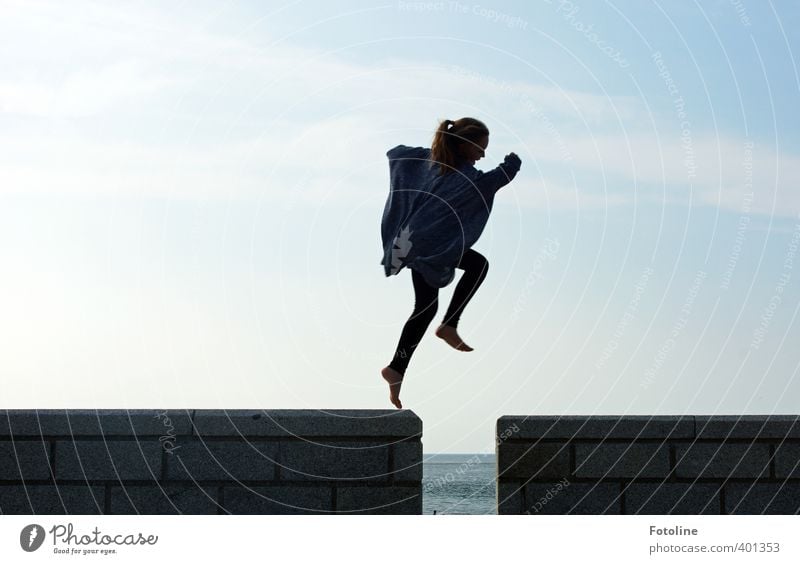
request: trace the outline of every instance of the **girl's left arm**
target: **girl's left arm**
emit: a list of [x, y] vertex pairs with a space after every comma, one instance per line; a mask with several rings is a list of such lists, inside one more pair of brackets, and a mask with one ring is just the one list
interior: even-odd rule
[[487, 173], [480, 172], [474, 177], [473, 182], [483, 196], [486, 197], [494, 195], [498, 190], [512, 181], [520, 169], [521, 161], [515, 153], [510, 153], [500, 165]]

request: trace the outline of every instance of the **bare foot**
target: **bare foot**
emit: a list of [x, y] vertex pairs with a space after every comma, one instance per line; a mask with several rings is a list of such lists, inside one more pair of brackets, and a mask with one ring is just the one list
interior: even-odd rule
[[403, 409], [399, 397], [400, 390], [403, 378], [403, 375], [394, 369], [387, 366], [380, 371], [384, 379], [389, 383], [390, 393], [390, 401], [399, 409]]
[[456, 328], [445, 325], [440, 325], [435, 332], [436, 336], [442, 338], [452, 347], [462, 351], [471, 351], [475, 349], [465, 344], [458, 334]]

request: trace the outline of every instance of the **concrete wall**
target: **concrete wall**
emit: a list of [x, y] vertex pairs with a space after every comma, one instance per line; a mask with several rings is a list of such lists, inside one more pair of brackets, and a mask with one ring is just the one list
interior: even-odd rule
[[422, 447], [421, 443], [422, 421], [410, 410], [9, 410], [0, 412], [0, 514], [162, 514], [181, 513], [204, 514], [364, 513], [421, 514]]
[[748, 416], [504, 416], [497, 420], [497, 503], [499, 514], [793, 514], [800, 510], [800, 415]]

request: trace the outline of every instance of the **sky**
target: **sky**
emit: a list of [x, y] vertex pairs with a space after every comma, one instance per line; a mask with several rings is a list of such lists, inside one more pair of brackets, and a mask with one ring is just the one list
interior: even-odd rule
[[[389, 409], [388, 389], [379, 372], [390, 361], [415, 299], [408, 269], [388, 278], [383, 273], [380, 222], [389, 187], [387, 150], [397, 145], [429, 146], [439, 120], [475, 116], [490, 127], [490, 143], [477, 168], [488, 172], [513, 150], [523, 162], [516, 179], [497, 193], [491, 218], [474, 248], [489, 259], [488, 276], [460, 319], [459, 334], [475, 351], [457, 352], [432, 334], [440, 318], [429, 327], [407, 370], [400, 399], [422, 419], [425, 452], [494, 452], [496, 419], [503, 415], [569, 415], [796, 414], [800, 398], [797, 310], [800, 306], [800, 76], [800, 6], [789, 0], [429, 2], [47, 2], [2, 0], [0, 26], [0, 277], [2, 408]], [[455, 281], [439, 291], [441, 318], [455, 286]]]

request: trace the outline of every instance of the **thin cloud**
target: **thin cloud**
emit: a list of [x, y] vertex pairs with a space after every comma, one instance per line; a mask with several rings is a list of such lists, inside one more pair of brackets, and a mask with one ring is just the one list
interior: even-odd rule
[[[8, 32], [4, 43], [21, 42], [21, 65], [41, 72], [10, 73], [0, 80], [0, 123], [7, 124], [0, 136], [4, 165], [0, 171], [1, 192], [86, 193], [182, 198], [267, 198], [275, 202], [298, 201], [310, 205], [360, 202], [388, 188], [384, 151], [397, 143], [428, 145], [438, 118], [477, 114], [491, 124], [493, 139], [483, 168], [493, 168], [509, 150], [519, 152], [525, 164], [517, 185], [529, 178], [557, 206], [635, 205], [639, 185], [692, 188], [691, 205], [716, 205], [729, 210], [741, 210], [744, 190], [743, 140], [694, 131], [691, 146], [692, 171], [672, 116], [651, 116], [640, 99], [630, 96], [610, 96], [515, 80], [505, 81], [458, 66], [391, 58], [372, 64], [359, 64], [316, 50], [243, 33], [233, 36], [209, 32], [201, 22], [182, 20], [177, 13], [112, 9], [92, 4], [88, 11], [53, 3], [14, 3], [1, 29]], [[800, 198], [790, 189], [800, 178], [800, 158], [758, 146], [753, 153], [753, 213], [795, 215], [800, 209]], [[300, 196], [280, 188], [295, 184], [299, 171], [308, 180]], [[592, 185], [569, 186], [571, 174], [593, 175]], [[30, 128], [18, 126], [30, 118], [63, 118], [63, 124], [33, 122]], [[53, 45], [58, 65], [74, 64], [58, 72], [52, 69]], [[41, 48], [35, 38], [48, 36], [48, 49]], [[521, 197], [520, 201], [538, 207], [544, 202]], [[658, 130], [645, 127], [653, 119]], [[103, 131], [102, 139], [89, 131]]]

